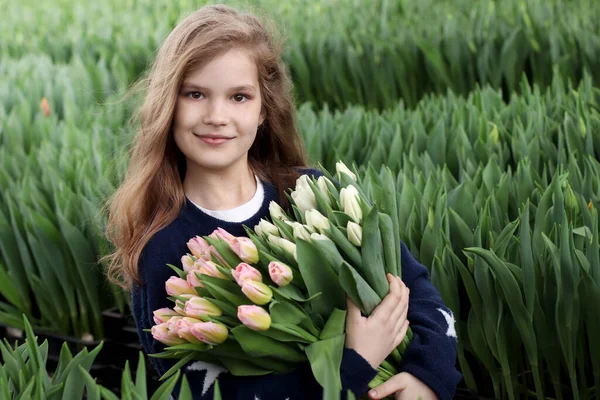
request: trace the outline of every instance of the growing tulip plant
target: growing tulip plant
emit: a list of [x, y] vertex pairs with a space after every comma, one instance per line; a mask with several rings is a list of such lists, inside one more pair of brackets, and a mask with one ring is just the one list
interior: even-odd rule
[[[169, 265], [177, 274], [165, 283], [166, 291], [175, 305], [172, 309], [164, 308], [154, 312], [155, 325], [151, 330], [153, 337], [168, 346], [165, 351], [152, 356], [179, 359], [178, 363], [162, 377], [167, 377], [187, 362], [197, 359], [219, 363], [236, 375], [258, 375], [291, 371], [301, 362], [310, 362], [315, 379], [325, 387], [331, 376], [339, 376], [341, 357], [330, 357], [342, 353], [345, 340], [345, 308], [347, 296], [368, 316], [389, 292], [386, 273], [401, 275], [398, 218], [380, 211], [395, 209], [395, 204], [373, 204], [364, 196], [353, 172], [340, 162], [336, 165], [337, 179], [329, 175], [315, 179], [303, 174], [297, 181], [295, 189], [289, 194], [292, 212], [288, 215], [275, 201], [269, 205], [270, 220], [263, 219], [253, 230], [246, 227], [248, 237], [235, 237], [220, 227], [208, 236], [191, 238], [187, 244], [190, 253], [181, 257], [182, 269]], [[404, 341], [378, 369], [379, 373], [370, 386], [376, 386], [397, 373], [397, 367], [412, 336], [410, 329]]]

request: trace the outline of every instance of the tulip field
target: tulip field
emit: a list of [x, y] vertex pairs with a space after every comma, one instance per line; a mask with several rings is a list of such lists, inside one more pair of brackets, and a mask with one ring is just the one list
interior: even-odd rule
[[[297, 103], [297, 120], [312, 164], [334, 174], [339, 159], [353, 168], [364, 193], [377, 204], [394, 204], [387, 211], [399, 220], [399, 235], [415, 258], [429, 269], [432, 281], [455, 316], [458, 345], [457, 366], [464, 378], [459, 387], [464, 397], [486, 399], [600, 399], [600, 22], [599, 0], [318, 0], [314, 1], [230, 0], [226, 4], [266, 11], [287, 37], [283, 57], [291, 72]], [[102, 312], [112, 309], [128, 318], [130, 295], [107, 281], [99, 259], [111, 249], [103, 235], [107, 218], [101, 207], [123, 179], [133, 130], [129, 120], [141, 94], [126, 95], [131, 84], [145, 72], [158, 46], [180, 19], [207, 1], [110, 0], [93, 2], [23, 0], [19, 5], [0, 0], [4, 23], [0, 25], [0, 330], [8, 336], [0, 342], [0, 399], [8, 399], [100, 399], [168, 399], [180, 372], [161, 382], [152, 382], [152, 368], [146, 356], [118, 360], [119, 386], [109, 388], [95, 375], [101, 356], [114, 341]], [[43, 334], [75, 339], [85, 345], [57, 347], [34, 338]], [[184, 383], [179, 399], [192, 399]]]

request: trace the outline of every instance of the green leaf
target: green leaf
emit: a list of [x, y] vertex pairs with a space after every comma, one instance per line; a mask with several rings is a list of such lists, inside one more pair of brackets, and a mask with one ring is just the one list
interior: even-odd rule
[[246, 354], [252, 357], [271, 357], [285, 361], [298, 362], [306, 361], [306, 359], [303, 353], [293, 346], [282, 343], [252, 330], [245, 326], [241, 325], [231, 330], [231, 332]]
[[364, 275], [365, 279], [380, 298], [384, 298], [389, 291], [389, 284], [386, 278], [384, 259], [383, 247], [379, 225], [378, 211], [375, 205], [365, 218], [363, 226], [362, 246], [361, 249], [363, 270], [361, 271]]
[[323, 259], [318, 251], [312, 244], [298, 238], [296, 245], [298, 264], [302, 275], [305, 281], [309, 295], [313, 296], [318, 293], [327, 293], [327, 296], [320, 296], [313, 299], [311, 303], [313, 309], [324, 317], [329, 316], [334, 308], [345, 308], [345, 296], [337, 275], [327, 261]]
[[305, 351], [310, 363], [313, 374], [318, 383], [325, 389], [324, 397], [329, 399], [334, 391], [337, 395], [341, 390], [340, 368], [342, 359], [345, 340], [345, 335], [343, 335], [334, 336], [324, 340], [321, 340], [306, 347]]
[[370, 315], [374, 309], [382, 300], [377, 294], [352, 266], [345, 262], [342, 265], [339, 279], [342, 287], [348, 296], [365, 315]]

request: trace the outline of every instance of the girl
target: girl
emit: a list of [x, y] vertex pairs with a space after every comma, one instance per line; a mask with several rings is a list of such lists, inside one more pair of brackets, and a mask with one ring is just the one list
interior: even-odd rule
[[[256, 16], [222, 6], [203, 7], [185, 19], [171, 32], [161, 47], [145, 82], [146, 96], [139, 112], [140, 128], [133, 146], [126, 178], [111, 200], [107, 237], [116, 247], [110, 258], [109, 277], [132, 291], [132, 307], [140, 338], [147, 354], [162, 352], [164, 346], [143, 330], [153, 326], [153, 310], [172, 306], [165, 291], [165, 281], [173, 274], [167, 263], [176, 264], [187, 251], [186, 242], [195, 235], [207, 235], [220, 226], [236, 236], [246, 236], [241, 225], [254, 226], [268, 213], [269, 203], [273, 200], [285, 208], [289, 206], [284, 193], [303, 172], [319, 177], [320, 171], [307, 168], [306, 155], [296, 128], [290, 79], [281, 59], [281, 46]], [[368, 393], [371, 398], [382, 398], [395, 392], [398, 399], [451, 399], [461, 375], [455, 370], [456, 342], [451, 314], [430, 282], [427, 270], [415, 261], [406, 248], [402, 247], [403, 280], [389, 277], [390, 293], [369, 318], [364, 318], [354, 304], [348, 303], [347, 338], [340, 372], [344, 391], [351, 390], [358, 396], [365, 394], [378, 366], [404, 338], [410, 320], [414, 338], [404, 357], [400, 374]], [[322, 390], [305, 364], [290, 374], [237, 378], [218, 366], [195, 361], [184, 367], [195, 399], [212, 399], [213, 383], [218, 376], [224, 399], [318, 399]], [[150, 358], [161, 376], [174, 364], [173, 360]]]

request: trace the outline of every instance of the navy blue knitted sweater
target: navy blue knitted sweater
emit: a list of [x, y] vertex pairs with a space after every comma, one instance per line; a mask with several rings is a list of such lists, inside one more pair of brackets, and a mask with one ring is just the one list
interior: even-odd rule
[[[170, 224], [155, 234], [142, 251], [139, 263], [139, 275], [143, 284], [132, 287], [132, 308], [141, 342], [146, 353], [151, 354], [162, 352], [165, 346], [154, 339], [150, 333], [142, 331], [153, 326], [153, 311], [163, 307], [173, 307], [173, 303], [166, 298], [165, 283], [174, 273], [166, 264], [180, 265], [180, 258], [188, 252], [186, 242], [195, 235], [206, 236], [220, 226], [235, 236], [247, 236], [242, 226], [254, 227], [261, 219], [269, 216], [269, 201], [278, 201], [277, 189], [271, 184], [264, 181], [264, 199], [261, 209], [253, 216], [240, 224], [217, 219], [205, 213], [187, 199], [178, 217]], [[438, 292], [429, 280], [428, 270], [414, 259], [403, 244], [401, 255], [403, 280], [410, 290], [408, 318], [414, 337], [404, 356], [400, 370], [412, 374], [431, 388], [443, 400], [452, 398], [461, 375], [455, 368], [457, 342], [452, 313], [444, 304]], [[293, 372], [282, 375], [269, 375], [257, 377], [242, 377], [234, 376], [219, 368], [200, 362], [191, 363], [181, 369], [186, 373], [194, 398], [204, 400], [213, 399], [213, 381], [218, 376], [223, 399], [261, 399], [319, 399], [323, 391], [313, 377], [308, 363]], [[351, 390], [359, 397], [367, 392], [369, 382], [378, 374], [363, 357], [351, 349], [345, 349], [340, 370], [343, 390]], [[176, 360], [150, 358], [157, 372], [162, 375], [174, 364]], [[321, 171], [310, 169], [303, 171], [317, 177], [322, 175]]]

